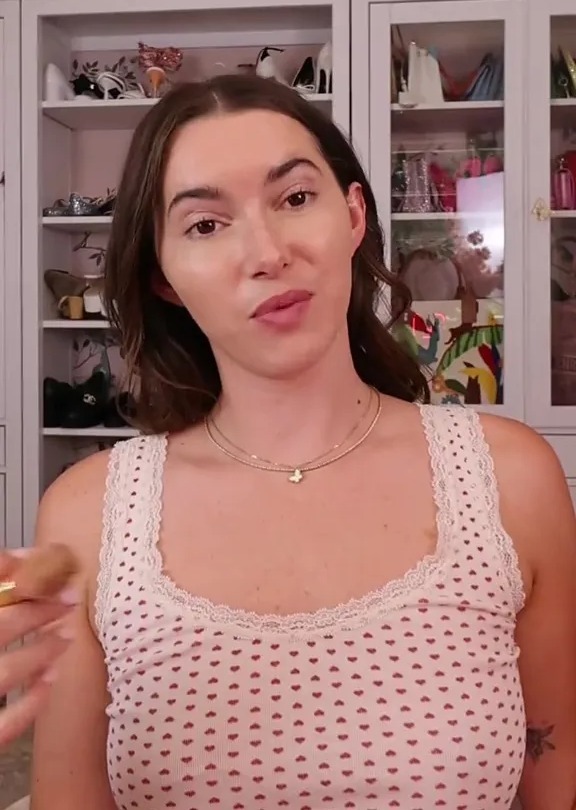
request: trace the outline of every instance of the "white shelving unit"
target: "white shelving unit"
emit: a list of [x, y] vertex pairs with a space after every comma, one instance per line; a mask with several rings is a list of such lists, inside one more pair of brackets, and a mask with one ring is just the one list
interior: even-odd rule
[[24, 542], [31, 540], [37, 503], [44, 489], [69, 462], [101, 444], [136, 434], [131, 428], [112, 429], [98, 426], [84, 430], [42, 427], [42, 380], [47, 376], [71, 382], [74, 340], [96, 339], [108, 334], [109, 324], [104, 321], [73, 321], [61, 319], [43, 281], [43, 272], [50, 267], [76, 271], [81, 260], [75, 248], [87, 232], [91, 245], [105, 246], [112, 219], [108, 217], [44, 217], [41, 210], [74, 191], [84, 196], [99, 196], [116, 187], [122, 162], [133, 129], [153, 106], [156, 99], [47, 101], [42, 96], [44, 67], [51, 61], [70, 77], [73, 59], [98, 61], [102, 65], [113, 63], [121, 54], [134, 55], [140, 40], [158, 47], [173, 45], [184, 50], [184, 61], [178, 80], [236, 71], [239, 64], [254, 60], [261, 46], [283, 47], [281, 58], [287, 70], [296, 70], [307, 55], [314, 55], [329, 40], [334, 50], [333, 93], [306, 97], [327, 111], [346, 133], [350, 127], [349, 0], [167, 0], [160, 5], [156, 0], [101, 0], [96, 6], [72, 0], [27, 0], [22, 5], [22, 39], [25, 56], [22, 75], [23, 160], [26, 168], [23, 191], [23, 283], [25, 290], [23, 361], [27, 371], [23, 386], [23, 461]]
[[21, 354], [21, 305], [22, 297], [20, 271], [21, 259], [20, 229], [21, 225], [20, 172], [20, 124], [18, 116], [12, 113], [19, 108], [20, 96], [17, 67], [20, 60], [20, 10], [18, 0], [0, 0], [0, 175], [4, 178], [0, 188], [0, 546], [16, 547], [21, 545], [22, 529], [22, 449], [21, 445], [22, 425], [21, 398], [22, 359]]
[[[105, 245], [111, 217], [42, 217], [42, 208], [74, 191], [95, 197], [115, 185], [132, 129], [156, 101], [152, 100], [46, 102], [42, 96], [42, 73], [47, 61], [55, 62], [69, 75], [73, 57], [114, 61], [121, 53], [134, 53], [136, 40], [182, 47], [199, 74], [226, 72], [252, 59], [262, 45], [285, 47], [285, 55], [303, 58], [331, 38], [334, 49], [334, 94], [309, 99], [325, 108], [351, 138], [372, 181], [387, 239], [388, 259], [398, 233], [405, 227], [427, 229], [456, 227], [467, 214], [436, 211], [405, 213], [392, 208], [391, 157], [402, 146], [427, 138], [440, 146], [448, 135], [462, 141], [466, 133], [496, 132], [504, 159], [504, 211], [481, 212], [485, 229], [501, 228], [504, 238], [504, 402], [480, 408], [526, 420], [546, 436], [559, 454], [576, 497], [576, 400], [559, 405], [552, 393], [552, 331], [555, 321], [550, 290], [555, 236], [576, 225], [576, 208], [554, 211], [550, 199], [552, 161], [570, 144], [576, 121], [576, 97], [550, 99], [550, 55], [562, 42], [576, 55], [576, 14], [572, 0], [399, 0], [171, 0], [100, 0], [96, 6], [73, 0], [0, 0], [4, 45], [0, 62], [1, 103], [11, 109], [23, 108], [21, 141], [14, 117], [0, 132], [0, 145], [7, 177], [2, 222], [6, 236], [0, 286], [6, 304], [0, 316], [0, 336], [10, 351], [0, 353], [0, 513], [6, 488], [9, 540], [19, 534], [22, 495], [25, 542], [30, 541], [38, 497], [63, 466], [94, 445], [130, 435], [131, 430], [43, 428], [41, 390], [46, 374], [69, 380], [74, 339], [108, 335], [109, 325], [106, 321], [67, 321], [60, 319], [41, 279], [44, 269], [70, 266], [78, 243], [88, 231], [91, 245]], [[456, 75], [492, 48], [505, 56], [504, 100], [443, 102], [407, 108], [396, 103], [390, 93], [391, 31], [399, 25], [404, 35], [436, 48]], [[22, 46], [21, 84], [6, 81], [1, 66], [17, 64]], [[17, 171], [22, 149], [22, 258], [16, 236], [20, 231], [20, 191]], [[22, 390], [6, 381], [19, 380], [24, 367]], [[22, 349], [20, 353], [20, 301], [22, 305]], [[21, 41], [17, 34], [21, 7]]]

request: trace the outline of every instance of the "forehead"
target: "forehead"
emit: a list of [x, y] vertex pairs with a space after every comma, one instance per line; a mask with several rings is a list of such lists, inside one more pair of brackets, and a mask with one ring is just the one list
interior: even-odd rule
[[322, 161], [321, 154], [315, 139], [307, 129], [292, 118], [276, 112], [256, 110], [237, 113], [220, 113], [202, 118], [185, 124], [177, 134], [173, 142], [165, 173], [164, 186], [167, 191], [186, 183], [224, 185], [235, 180], [247, 180], [265, 174], [272, 165], [276, 165], [295, 154], [313, 159], [318, 166]]

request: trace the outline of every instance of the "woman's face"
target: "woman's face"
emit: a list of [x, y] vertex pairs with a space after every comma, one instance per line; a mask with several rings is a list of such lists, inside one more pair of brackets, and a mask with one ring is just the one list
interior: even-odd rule
[[351, 290], [351, 260], [365, 233], [365, 211], [360, 186], [354, 183], [345, 197], [310, 133], [295, 120], [275, 112], [252, 111], [214, 115], [185, 125], [174, 140], [165, 175], [159, 260], [169, 286], [161, 295], [184, 306], [209, 339], [222, 374], [231, 363], [266, 377], [288, 377], [319, 361], [333, 346], [348, 346], [346, 316]]

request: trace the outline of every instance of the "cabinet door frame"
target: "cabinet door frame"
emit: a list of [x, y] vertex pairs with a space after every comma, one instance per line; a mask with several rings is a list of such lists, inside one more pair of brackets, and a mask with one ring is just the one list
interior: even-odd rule
[[[0, 192], [3, 196], [3, 249], [0, 255], [0, 306], [4, 307], [0, 321], [0, 350], [4, 349], [3, 370], [0, 363], [0, 387], [3, 387], [4, 417], [0, 416], [6, 427], [5, 488], [5, 527], [0, 527], [0, 545], [18, 547], [22, 545], [22, 415], [21, 406], [22, 374], [21, 351], [21, 308], [26, 299], [26, 290], [21, 288], [21, 156], [20, 133], [20, 0], [0, 0], [0, 18], [2, 22], [2, 47], [0, 51], [0, 119], [2, 132], [0, 136], [0, 172], [5, 172], [5, 180]], [[8, 111], [18, 111], [10, 117], [2, 114], [1, 106]]]
[[524, 170], [523, 151], [519, 146], [523, 141], [525, 112], [524, 96], [525, 78], [523, 71], [524, 0], [423, 0], [419, 2], [388, 2], [384, 0], [361, 0], [355, 10], [352, 16], [352, 40], [353, 46], [352, 69], [352, 139], [370, 176], [387, 239], [391, 231], [390, 143], [391, 139], [390, 99], [390, 26], [396, 24], [485, 21], [503, 20], [505, 25], [505, 99], [504, 122], [505, 200], [505, 260], [504, 283], [505, 328], [504, 336], [505, 402], [499, 406], [477, 406], [478, 411], [524, 419], [524, 343], [523, 336], [524, 314], [524, 235], [522, 226], [524, 207], [523, 174]]
[[530, 0], [527, 12], [527, 52], [531, 60], [526, 70], [528, 122], [527, 127], [526, 189], [527, 235], [527, 313], [525, 329], [526, 341], [525, 361], [527, 409], [527, 422], [540, 430], [576, 429], [576, 403], [571, 406], [553, 406], [551, 400], [551, 233], [551, 219], [546, 217], [540, 222], [533, 211], [537, 201], [542, 200], [549, 211], [551, 200], [550, 178], [551, 140], [550, 99], [550, 35], [551, 19], [557, 15], [574, 16], [576, 23], [576, 9], [573, 0], [550, 0], [546, 3]]

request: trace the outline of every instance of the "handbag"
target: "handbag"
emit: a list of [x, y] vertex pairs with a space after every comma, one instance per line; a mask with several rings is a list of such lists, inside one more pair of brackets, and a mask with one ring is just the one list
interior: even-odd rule
[[492, 54], [487, 54], [482, 61], [476, 77], [465, 96], [465, 100], [472, 101], [489, 101], [502, 100], [504, 92], [504, 59], [500, 56], [496, 57]]
[[406, 90], [405, 74], [407, 69], [407, 53], [399, 25], [393, 25], [391, 29], [391, 85], [390, 90], [392, 103], [396, 103], [401, 89]]
[[459, 404], [463, 405], [498, 404], [503, 403], [503, 374], [502, 357], [503, 335], [503, 300], [495, 298], [478, 300], [472, 290], [468, 288], [458, 264], [452, 260], [459, 277], [457, 298], [452, 300], [414, 301], [400, 323], [394, 327], [393, 334], [403, 347], [424, 366], [428, 369], [431, 402], [435, 404]]
[[428, 50], [418, 47], [415, 42], [411, 42], [409, 47], [408, 66], [408, 79], [407, 88], [400, 91], [398, 99], [402, 106], [412, 107], [421, 104], [434, 105], [444, 103], [444, 98], [439, 65], [438, 61]]

